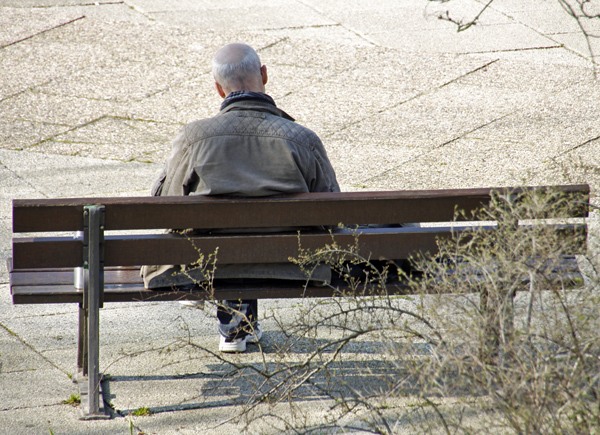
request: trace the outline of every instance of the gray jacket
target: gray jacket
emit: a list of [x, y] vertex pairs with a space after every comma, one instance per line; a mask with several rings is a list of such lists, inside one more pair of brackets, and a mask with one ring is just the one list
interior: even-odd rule
[[[275, 106], [266, 102], [254, 100], [242, 100], [230, 104], [214, 117], [193, 122], [183, 128], [173, 143], [172, 153], [152, 190], [154, 196], [207, 195], [264, 196], [286, 193], [337, 192], [339, 188], [334, 171], [321, 141], [314, 132], [295, 123], [291, 117]], [[215, 278], [259, 278], [302, 279], [306, 276], [294, 264], [237, 266], [218, 264], [218, 254]], [[145, 266], [142, 271], [146, 287], [152, 288], [182, 285], [204, 280], [204, 271], [177, 266]], [[314, 272], [311, 278], [317, 281], [327, 281], [329, 277], [328, 269], [321, 267]]]

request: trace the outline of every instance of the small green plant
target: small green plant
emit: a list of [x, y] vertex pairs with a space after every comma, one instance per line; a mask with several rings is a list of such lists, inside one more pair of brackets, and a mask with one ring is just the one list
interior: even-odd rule
[[62, 404], [66, 404], [77, 407], [76, 406], [80, 405], [81, 401], [80, 395], [72, 394], [71, 395], [69, 398], [69, 399], [63, 401]]
[[149, 408], [145, 407], [140, 407], [132, 413], [132, 415], [137, 416], [148, 416], [153, 414], [151, 410]]

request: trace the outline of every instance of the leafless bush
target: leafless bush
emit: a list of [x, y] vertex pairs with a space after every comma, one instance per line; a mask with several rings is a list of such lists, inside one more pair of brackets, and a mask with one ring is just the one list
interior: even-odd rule
[[[305, 300], [292, 317], [270, 316], [277, 329], [268, 331], [279, 338], [263, 350], [260, 362], [245, 363], [243, 359], [217, 356], [231, 367], [237, 381], [247, 384], [240, 419], [248, 433], [442, 433], [446, 434], [499, 433], [529, 434], [548, 433], [597, 433], [600, 428], [600, 400], [598, 389], [600, 366], [600, 319], [597, 283], [598, 260], [588, 254], [589, 275], [584, 286], [568, 255], [582, 242], [582, 233], [560, 234], [549, 225], [518, 225], [543, 216], [548, 208], [577, 207], [554, 195], [535, 194], [518, 198], [497, 198], [482, 218], [500, 223], [496, 231], [471, 231], [441, 242], [437, 259], [413, 259], [418, 272], [408, 275], [393, 264], [382, 265], [361, 256], [356, 247], [333, 244], [315, 252], [305, 252], [297, 261], [308, 269], [317, 262], [326, 262], [351, 285], [351, 290], [335, 298]], [[397, 273], [410, 284], [412, 296], [389, 296], [383, 283]]]

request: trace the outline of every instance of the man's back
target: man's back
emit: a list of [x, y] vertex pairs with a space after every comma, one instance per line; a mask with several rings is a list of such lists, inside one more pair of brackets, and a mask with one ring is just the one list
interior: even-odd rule
[[174, 142], [173, 153], [168, 163], [165, 183], [160, 190], [160, 195], [186, 195], [190, 194], [209, 195], [264, 196], [279, 194], [330, 191], [339, 191], [335, 176], [321, 141], [314, 132], [293, 122], [292, 118], [273, 105], [252, 99], [243, 99], [229, 105], [215, 117], [201, 120], [188, 124]]

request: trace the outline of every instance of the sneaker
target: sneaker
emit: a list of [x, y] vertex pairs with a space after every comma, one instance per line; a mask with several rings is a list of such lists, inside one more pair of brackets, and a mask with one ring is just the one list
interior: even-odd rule
[[244, 352], [246, 349], [246, 343], [247, 337], [240, 338], [234, 339], [227, 339], [220, 335], [220, 339], [219, 350], [222, 352], [235, 353]]
[[262, 337], [262, 328], [261, 323], [257, 321], [254, 327], [253, 333], [250, 334], [246, 336], [246, 342], [248, 343], [255, 344], [259, 342]]

